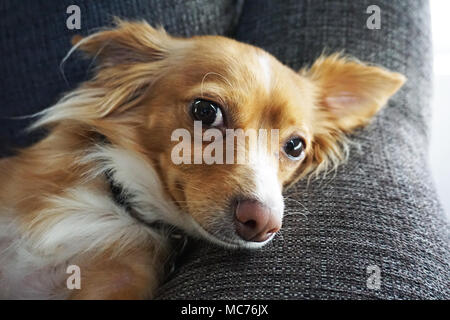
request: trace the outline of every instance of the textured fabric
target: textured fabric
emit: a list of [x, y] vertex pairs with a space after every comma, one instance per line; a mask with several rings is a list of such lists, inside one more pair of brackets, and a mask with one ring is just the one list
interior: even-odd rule
[[[406, 75], [409, 81], [370, 126], [354, 135], [352, 139], [361, 146], [352, 148], [348, 163], [340, 167], [336, 175], [320, 180], [300, 183], [287, 193], [287, 208], [282, 231], [271, 244], [258, 251], [228, 251], [203, 242], [192, 242], [176, 270], [161, 288], [159, 297], [164, 299], [251, 298], [295, 299], [432, 298], [449, 298], [449, 231], [442, 209], [438, 203], [427, 166], [427, 154], [431, 59], [428, 3], [423, 0], [395, 1], [386, 0], [368, 1], [287, 0], [283, 1], [247, 0], [241, 9], [240, 1], [177, 0], [163, 1], [80, 1], [58, 0], [50, 1], [20, 0], [1, 0], [0, 5], [0, 138], [13, 146], [29, 144], [33, 138], [18, 133], [27, 122], [1, 118], [33, 113], [53, 103], [57, 97], [87, 77], [88, 62], [82, 63], [74, 56], [65, 65], [66, 84], [59, 70], [59, 64], [69, 48], [69, 37], [80, 32], [67, 30], [65, 8], [70, 4], [79, 4], [83, 16], [81, 33], [109, 23], [112, 15], [131, 18], [142, 17], [154, 24], [161, 23], [172, 33], [182, 35], [205, 34], [225, 34], [264, 48], [295, 69], [310, 63], [326, 48], [329, 53], [342, 50], [363, 60], [381, 64]], [[366, 25], [366, 7], [376, 3], [382, 10], [381, 30], [367, 30]], [[379, 290], [368, 289], [368, 266], [377, 266], [381, 272], [381, 286]], [[0, 152], [6, 153], [6, 143], [0, 143]]]

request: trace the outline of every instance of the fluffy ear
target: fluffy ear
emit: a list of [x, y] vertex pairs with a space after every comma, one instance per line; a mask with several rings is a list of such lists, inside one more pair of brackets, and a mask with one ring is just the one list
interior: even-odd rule
[[115, 18], [116, 28], [109, 30], [101, 31], [84, 38], [76, 35], [72, 40], [75, 49], [79, 49], [87, 54], [88, 56], [96, 59], [100, 66], [104, 66], [122, 64], [128, 64], [160, 60], [167, 57], [174, 39], [167, 34], [162, 28], [155, 29], [145, 22], [128, 22]]
[[404, 76], [398, 73], [391, 72], [379, 67], [366, 65], [355, 61], [344, 58], [338, 54], [327, 57], [322, 57], [317, 60], [310, 69], [306, 71], [306, 75], [316, 84], [318, 97], [317, 103], [319, 110], [319, 117], [329, 122], [328, 126], [333, 126], [345, 133], [365, 124], [385, 105], [389, 98], [399, 90], [406, 80]]
[[66, 58], [76, 49], [82, 50], [89, 56], [95, 58], [99, 68], [92, 79], [83, 83], [80, 87], [66, 95], [56, 104], [42, 112], [38, 121], [33, 124], [30, 129], [57, 124], [66, 121], [77, 121], [93, 126], [98, 126], [98, 120], [103, 119], [113, 114], [121, 114], [138, 106], [145, 97], [145, 93], [149, 86], [168, 64], [169, 53], [173, 52], [177, 42], [182, 41], [166, 34], [164, 30], [157, 30], [144, 22], [127, 22], [116, 19], [117, 28], [98, 32], [85, 38], [77, 36], [72, 39], [74, 46]]
[[291, 185], [300, 177], [312, 172], [317, 174], [322, 171], [326, 172], [330, 169], [334, 169], [347, 157], [348, 151], [346, 134], [358, 127], [365, 125], [386, 103], [390, 97], [398, 91], [407, 79], [403, 75], [389, 71], [379, 67], [366, 65], [356, 61], [345, 58], [338, 54], [325, 57], [321, 57], [308, 69], [300, 73], [310, 79], [316, 88], [315, 119], [313, 129], [312, 146], [300, 170], [301, 174], [299, 174], [287, 185]]

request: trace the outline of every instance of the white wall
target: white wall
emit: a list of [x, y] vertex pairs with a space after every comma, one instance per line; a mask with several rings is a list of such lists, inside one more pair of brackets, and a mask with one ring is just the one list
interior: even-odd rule
[[431, 12], [434, 47], [434, 95], [432, 103], [433, 115], [431, 131], [430, 162], [433, 175], [439, 195], [449, 218], [450, 216], [450, 0], [431, 0]]

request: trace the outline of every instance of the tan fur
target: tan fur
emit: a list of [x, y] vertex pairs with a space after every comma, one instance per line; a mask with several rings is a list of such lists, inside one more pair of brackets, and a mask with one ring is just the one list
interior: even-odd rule
[[88, 258], [86, 262], [80, 260], [79, 265], [82, 271], [83, 269], [81, 281], [83, 285], [80, 290], [74, 291], [69, 298], [74, 299], [92, 300], [107, 299], [119, 300], [142, 299], [151, 299], [154, 295], [163, 274], [164, 261], [167, 259], [167, 252], [163, 250], [156, 250], [150, 247], [143, 247], [134, 249], [115, 258], [112, 252], [106, 252], [101, 255], [94, 258]]
[[[283, 65], [272, 56], [260, 49], [218, 36], [205, 36], [188, 39], [175, 38], [142, 22], [118, 22], [117, 28], [100, 32], [83, 39], [74, 39], [74, 46], [97, 60], [98, 69], [95, 77], [64, 97], [60, 102], [42, 114], [35, 127], [46, 126], [52, 132], [39, 143], [20, 152], [18, 156], [0, 162], [0, 207], [14, 213], [14, 220], [19, 222], [21, 232], [32, 240], [36, 233], [45, 234], [59, 214], [52, 207], [51, 197], [64, 196], [66, 190], [82, 186], [100, 193], [109, 194], [107, 185], [102, 176], [91, 177], [89, 173], [98, 163], [86, 163], [82, 160], [97, 143], [96, 137], [99, 132], [108, 138], [112, 145], [137, 154], [155, 169], [165, 191], [165, 199], [174, 203], [184, 215], [189, 215], [207, 231], [213, 233], [213, 227], [227, 212], [230, 200], [238, 195], [244, 197], [255, 189], [250, 168], [240, 165], [176, 165], [169, 159], [175, 143], [170, 141], [171, 133], [179, 127], [193, 131], [193, 121], [189, 113], [190, 102], [199, 97], [207, 98], [221, 104], [225, 110], [229, 128], [276, 128], [280, 130], [281, 148], [284, 141], [295, 134], [302, 136], [306, 142], [306, 159], [294, 163], [280, 152], [278, 179], [281, 185], [288, 186], [307, 173], [332, 167], [344, 158], [345, 134], [367, 123], [370, 119], [402, 85], [405, 80], [402, 75], [335, 55], [319, 58], [310, 68], [296, 72]], [[161, 279], [162, 262], [167, 253], [155, 257], [155, 244], [150, 241], [145, 243], [133, 243], [117, 252], [118, 242], [106, 243], [91, 252], [83, 252], [75, 261], [81, 260], [86, 285], [81, 291], [71, 294], [71, 298], [150, 298]], [[267, 69], [261, 68], [261, 61], [268, 64]], [[55, 213], [43, 215], [47, 211]]]

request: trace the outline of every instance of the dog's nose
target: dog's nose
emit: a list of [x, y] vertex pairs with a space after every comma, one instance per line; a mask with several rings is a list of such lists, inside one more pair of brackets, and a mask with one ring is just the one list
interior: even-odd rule
[[236, 229], [239, 236], [246, 241], [262, 242], [268, 239], [281, 228], [281, 217], [279, 217], [268, 208], [258, 201], [249, 200], [238, 201], [235, 214], [236, 222]]

